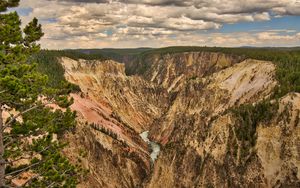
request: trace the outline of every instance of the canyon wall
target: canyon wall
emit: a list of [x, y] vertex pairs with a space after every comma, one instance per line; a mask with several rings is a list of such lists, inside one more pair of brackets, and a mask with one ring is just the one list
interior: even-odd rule
[[[299, 128], [300, 93], [291, 93], [278, 100], [279, 107], [274, 116], [266, 121], [261, 122], [254, 128], [242, 122], [234, 111], [241, 105], [258, 103], [269, 97], [277, 83], [275, 77], [275, 66], [272, 62], [260, 61], [221, 53], [199, 52], [160, 55], [156, 54], [149, 56], [145, 59], [130, 62], [125, 65], [111, 60], [101, 61], [74, 60], [67, 58], [60, 58], [67, 80], [80, 86], [82, 92], [70, 95], [75, 99], [71, 109], [78, 111], [79, 124], [75, 132], [68, 134], [65, 138], [70, 143], [64, 152], [73, 162], [81, 164], [87, 170], [87, 174], [82, 181], [80, 187], [147, 187], [151, 188], [168, 187], [287, 187], [299, 187], [300, 171], [300, 133]], [[156, 161], [152, 163], [150, 157], [150, 148], [141, 138], [138, 134], [149, 130], [149, 139], [161, 144], [161, 151]]]

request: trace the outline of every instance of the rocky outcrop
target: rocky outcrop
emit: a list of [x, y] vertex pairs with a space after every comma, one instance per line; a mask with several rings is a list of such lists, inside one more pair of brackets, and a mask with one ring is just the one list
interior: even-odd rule
[[213, 74], [213, 73], [237, 63], [238, 63], [244, 58], [234, 55], [227, 55], [222, 53], [204, 52], [185, 52], [187, 53], [167, 54], [165, 55], [155, 54], [151, 56], [148, 56], [144, 59], [135, 61], [127, 63], [127, 68], [131, 74], [136, 74], [140, 75], [149, 81], [156, 84], [167, 88], [168, 92], [179, 90], [178, 89], [179, 86], [183, 85], [186, 79], [194, 79], [197, 77], [204, 77]]
[[106, 187], [126, 187], [124, 188], [139, 187], [143, 181], [149, 174], [150, 168], [148, 152], [145, 145], [142, 145], [138, 148], [120, 140], [104, 132], [92, 128], [82, 122], [77, 127], [75, 134], [68, 134], [65, 138], [69, 143], [68, 147], [65, 148], [64, 153], [73, 163], [78, 164], [84, 168], [84, 175], [81, 182], [77, 187], [87, 187], [91, 188]]
[[257, 143], [255, 147], [257, 151], [257, 155], [262, 167], [262, 173], [265, 178], [265, 185], [268, 187], [300, 187], [300, 167], [299, 169], [300, 161], [300, 93], [291, 93], [280, 100], [278, 114], [268, 123], [260, 125], [257, 130]]
[[[80, 86], [82, 93], [71, 95], [74, 99], [73, 110], [78, 111], [80, 123], [75, 133], [67, 135], [66, 139], [70, 142], [70, 146], [64, 151], [74, 163], [79, 161], [89, 172], [81, 187], [147, 187], [152, 188], [169, 187], [274, 187], [299, 186], [299, 161], [300, 151], [299, 146], [300, 134], [299, 130], [300, 98], [299, 93], [292, 93], [279, 100], [279, 108], [272, 119], [262, 122], [252, 129], [247, 127], [232, 110], [243, 104], [256, 104], [270, 96], [277, 83], [275, 79], [275, 65], [271, 62], [249, 59], [245, 60], [241, 57], [219, 53], [199, 52], [184, 53], [161, 55], [154, 54], [144, 59], [144, 65], [141, 61], [126, 63], [126, 68], [130, 69], [131, 77], [125, 74], [125, 65], [110, 60], [104, 61], [91, 61], [81, 60], [77, 61], [67, 58], [61, 58], [62, 65], [66, 68], [65, 76], [67, 80]], [[149, 130], [149, 139], [161, 144], [161, 151], [155, 163], [151, 164], [150, 154], [148, 145], [140, 138], [139, 133]]]
[[[161, 118], [161, 124], [156, 126], [154, 125], [151, 130], [151, 137], [158, 141], [164, 146], [155, 166], [152, 178], [147, 187], [192, 187], [196, 186], [203, 187], [243, 187], [243, 185], [258, 185], [260, 180], [255, 178], [265, 179], [255, 174], [262, 170], [257, 158], [249, 156], [253, 162], [245, 163], [239, 157], [231, 147], [239, 147], [235, 133], [235, 129], [237, 122], [233, 114], [228, 111], [231, 107], [245, 103], [253, 103], [258, 101], [269, 95], [276, 83], [274, 76], [275, 67], [273, 63], [253, 60], [247, 60], [206, 77], [197, 78], [193, 80], [188, 81], [178, 94], [166, 115]], [[169, 184], [162, 184], [162, 182], [169, 182]], [[162, 173], [167, 170], [170, 173]]]
[[[139, 135], [143, 130], [148, 130], [154, 119], [160, 117], [164, 108], [166, 108], [167, 100], [166, 91], [162, 88], [153, 85], [136, 76], [130, 77], [125, 75], [124, 65], [110, 60], [102, 62], [98, 61], [89, 61], [81, 60], [77, 61], [67, 58], [62, 58], [61, 62], [65, 69], [65, 77], [71, 82], [80, 86], [82, 93], [78, 94], [70, 94], [74, 99], [74, 104], [70, 107], [78, 113], [78, 118], [81, 123], [77, 127], [75, 134], [69, 134], [65, 139], [71, 143], [64, 153], [75, 163], [79, 161], [89, 172], [87, 176], [88, 180], [81, 186], [86, 187], [137, 187], [141, 185], [143, 181], [150, 173], [150, 165], [151, 167], [150, 155], [148, 146]], [[80, 153], [85, 155], [80, 156]]]
[[[156, 124], [151, 127], [151, 136], [163, 144], [167, 143], [170, 135], [175, 127], [176, 122], [178, 122], [177, 118], [191, 117], [192, 119], [199, 117], [198, 119], [206, 123], [206, 124], [232, 106], [242, 104], [246, 102], [256, 102], [269, 94], [276, 83], [274, 79], [274, 72], [275, 68], [272, 63], [253, 60], [246, 60], [240, 63], [206, 77], [197, 77], [194, 79], [186, 81], [184, 86], [178, 94], [166, 114], [159, 119], [160, 125]], [[181, 129], [187, 126], [181, 125]]]
[[103, 62], [97, 61], [89, 61], [81, 60], [77, 61], [67, 58], [62, 58], [62, 62], [66, 72], [65, 74], [67, 79], [71, 82], [79, 85], [84, 95], [96, 102], [100, 103], [109, 108], [111, 111], [116, 113], [123, 122], [131, 128], [138, 132], [141, 132], [141, 130], [148, 129], [152, 120], [160, 116], [162, 112], [162, 108], [167, 106], [166, 98], [166, 94], [163, 88], [157, 87], [136, 76], [131, 77], [125, 76], [125, 65], [109, 60]]

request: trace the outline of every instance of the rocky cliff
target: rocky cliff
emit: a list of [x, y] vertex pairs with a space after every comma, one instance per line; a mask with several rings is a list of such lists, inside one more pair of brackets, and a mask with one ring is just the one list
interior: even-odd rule
[[[256, 121], [250, 118], [241, 118], [239, 109], [248, 104], [260, 104], [271, 95], [274, 88], [277, 84], [275, 77], [275, 65], [271, 62], [248, 59], [239, 56], [208, 52], [189, 52], [183, 53], [160, 55], [152, 55], [143, 60], [144, 66], [141, 61], [131, 62], [125, 65], [110, 60], [102, 61], [73, 60], [68, 58], [60, 58], [67, 80], [80, 86], [82, 93], [70, 95], [75, 99], [72, 108], [78, 112], [79, 124], [74, 134], [70, 134], [65, 137], [71, 144], [63, 151], [75, 163], [80, 163], [87, 170], [87, 174], [81, 183], [80, 187], [147, 187], [151, 188], [168, 187], [282, 187], [290, 186], [295, 187], [299, 186], [300, 173], [300, 149], [299, 145], [300, 135], [299, 127], [300, 93], [291, 93], [278, 100], [278, 108], [273, 109], [275, 115], [263, 121]], [[150, 158], [151, 149], [138, 134], [150, 130], [150, 139], [161, 145], [161, 151], [157, 159], [153, 164]], [[243, 108], [245, 112], [249, 112], [248, 108]], [[262, 111], [264, 117], [268, 115]], [[130, 76], [124, 72], [130, 72]]]
[[[150, 173], [151, 162], [147, 143], [145, 143], [139, 135], [143, 130], [148, 130], [154, 119], [160, 117], [167, 104], [167, 96], [164, 89], [147, 82], [139, 77], [129, 77], [125, 75], [125, 66], [110, 60], [102, 62], [98, 61], [89, 61], [81, 60], [77, 61], [67, 58], [62, 58], [61, 61], [65, 69], [65, 77], [71, 82], [80, 86], [82, 93], [78, 94], [70, 94], [74, 99], [74, 104], [70, 107], [78, 112], [80, 122], [78, 126], [75, 134], [68, 135], [66, 139], [71, 143], [65, 152], [75, 163], [77, 159], [85, 168], [89, 170], [88, 181], [84, 183], [83, 187], [137, 187], [141, 185], [143, 181]], [[82, 155], [78, 157], [78, 152]]]

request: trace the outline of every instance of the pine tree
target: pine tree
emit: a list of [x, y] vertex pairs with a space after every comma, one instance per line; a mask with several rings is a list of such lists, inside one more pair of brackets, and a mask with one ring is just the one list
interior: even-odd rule
[[[42, 74], [37, 71], [36, 66], [31, 56], [39, 51], [40, 46], [37, 42], [43, 35], [41, 26], [35, 17], [22, 31], [20, 18], [16, 12], [5, 12], [8, 8], [17, 6], [20, 0], [1, 0], [0, 3], [0, 105], [0, 187], [10, 186], [13, 179], [19, 177], [22, 173], [30, 171], [34, 175], [26, 182], [26, 186], [33, 187], [75, 187], [76, 181], [76, 168], [70, 164], [66, 158], [62, 156], [60, 151], [64, 144], [54, 138], [55, 135], [61, 136], [65, 130], [73, 129], [76, 123], [75, 118], [76, 114], [68, 108], [73, 100], [68, 100], [67, 93], [62, 93], [59, 89], [53, 88], [49, 88], [47, 82], [47, 76]], [[50, 103], [55, 103], [62, 107], [68, 109], [64, 112], [61, 110], [54, 110], [46, 106]], [[29, 156], [30, 163], [15, 167], [14, 162], [25, 158]], [[7, 119], [3, 119], [3, 110], [9, 111], [13, 109], [18, 112], [12, 115]], [[22, 121], [18, 121], [17, 118], [22, 118]]]

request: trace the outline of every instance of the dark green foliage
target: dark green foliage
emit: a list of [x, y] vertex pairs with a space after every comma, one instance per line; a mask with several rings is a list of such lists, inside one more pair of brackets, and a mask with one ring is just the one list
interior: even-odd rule
[[82, 49], [74, 50], [72, 51], [77, 51], [88, 55], [92, 57], [97, 56], [95, 55], [101, 56], [108, 59], [112, 59], [118, 62], [124, 62], [129, 61], [133, 59], [141, 53], [151, 50], [153, 49], [149, 48], [128, 48], [120, 49], [107, 48], [103, 49]]
[[265, 122], [269, 122], [277, 111], [278, 109], [278, 103], [274, 103], [272, 104], [268, 101], [263, 101], [255, 105], [249, 104], [245, 104], [238, 107], [236, 107], [231, 110], [235, 115], [238, 119], [238, 123], [235, 127], [235, 134], [237, 138], [241, 143], [241, 152], [240, 156], [242, 160], [250, 154], [250, 149], [254, 147], [256, 143], [256, 129], [259, 124]]
[[77, 182], [78, 183], [76, 178], [77, 170], [74, 166], [70, 164], [68, 160], [60, 154], [60, 150], [64, 147], [64, 144], [60, 144], [56, 142], [53, 143], [51, 136], [34, 141], [31, 147], [32, 150], [38, 153], [38, 152], [43, 151], [41, 154], [43, 156], [41, 160], [35, 159], [32, 160], [32, 164], [40, 162], [42, 163], [33, 169], [35, 173], [44, 174], [42, 180], [38, 179], [35, 179], [30, 187], [44, 187], [48, 186], [52, 183], [54, 187], [76, 187]]
[[[77, 114], [68, 108], [65, 113], [58, 109], [54, 111], [50, 108], [39, 108], [23, 115], [23, 123], [14, 122], [10, 135], [11, 139], [15, 140], [13, 145], [5, 150], [5, 157], [16, 159], [27, 153], [33, 152], [38, 153], [42, 156], [42, 159], [32, 158], [30, 165], [15, 168], [12, 166], [6, 166], [6, 174], [12, 173], [16, 170], [28, 167], [28, 166], [33, 165], [30, 169], [35, 173], [40, 174], [43, 178], [31, 179], [30, 187], [45, 187], [55, 182], [56, 187], [75, 187], [78, 178], [77, 174], [78, 172], [77, 168], [69, 163], [67, 159], [60, 154], [61, 150], [65, 145], [53, 139], [53, 134], [57, 134], [59, 138], [65, 130], [72, 130], [76, 124], [75, 118]], [[31, 135], [36, 136], [43, 134], [47, 134], [41, 137], [36, 137], [31, 145], [25, 144], [23, 139]], [[10, 140], [4, 143], [7, 144]]]
[[32, 43], [33, 43], [41, 38], [42, 35], [43, 37], [42, 29], [41, 31], [41, 26], [42, 25], [38, 24], [38, 20], [35, 17], [24, 29], [25, 36], [23, 40], [25, 45], [28, 46]]
[[33, 39], [39, 39], [43, 34], [39, 25], [34, 21], [30, 22], [28, 26], [24, 28], [27, 30], [23, 37], [20, 25], [21, 23], [19, 17], [16, 12], [6, 14], [0, 14], [0, 91], [6, 91], [0, 94], [0, 104], [4, 103], [12, 107], [16, 107], [29, 104], [36, 100], [38, 95], [42, 94], [47, 78], [43, 75], [35, 71], [36, 67], [34, 63], [28, 63], [27, 60], [28, 56], [33, 53], [38, 51], [39, 47]]
[[0, 41], [6, 44], [5, 47], [9, 47], [7, 45], [10, 44], [18, 44], [19, 42], [22, 38], [21, 32], [21, 28], [19, 26], [21, 22], [18, 15], [14, 12], [15, 13], [5, 14], [0, 16], [0, 22], [4, 24], [2, 25], [1, 23], [0, 30]]
[[23, 122], [22, 124], [17, 122], [14, 123], [12, 127], [12, 136], [17, 136], [21, 133], [24, 137], [25, 136], [32, 133], [37, 134], [43, 130], [44, 131], [50, 133], [54, 133], [59, 134], [66, 130], [70, 130], [75, 127], [76, 123], [75, 119], [76, 115], [76, 113], [71, 111], [68, 107], [65, 113], [60, 110], [57, 110], [53, 111], [53, 109], [49, 108], [39, 108], [34, 110], [30, 113], [24, 114], [23, 118]]
[[[18, 1], [11, 0], [7, 1], [0, 1], [0, 104], [0, 187], [11, 186], [12, 178], [18, 178], [24, 172], [31, 171], [37, 175], [33, 177], [26, 183], [30, 187], [75, 187], [77, 180], [77, 170], [61, 154], [62, 147], [66, 145], [61, 143], [59, 139], [53, 139], [57, 136], [59, 138], [63, 135], [65, 131], [72, 131], [76, 124], [75, 117], [77, 115], [68, 108], [73, 102], [65, 95], [77, 88], [64, 80], [59, 80], [59, 85], [49, 84], [48, 80], [54, 81], [55, 78], [46, 75], [38, 69], [46, 70], [48, 66], [41, 68], [40, 64], [36, 64], [35, 59], [29, 58], [39, 51], [40, 47], [37, 41], [44, 35], [36, 17], [22, 30], [19, 15], [15, 12], [3, 13], [7, 8], [18, 5]], [[2, 115], [3, 108], [10, 110], [14, 109], [18, 115], [12, 114], [8, 119], [4, 121]], [[66, 108], [65, 111], [51, 109], [45, 104], [49, 103]], [[13, 162], [22, 159], [27, 159], [28, 163], [18, 166]]]
[[8, 9], [6, 8], [14, 7], [18, 6], [20, 0], [1, 0], [0, 3], [0, 12], [6, 11]]
[[69, 97], [65, 95], [61, 96], [56, 97], [57, 104], [61, 107], [64, 108], [66, 108], [73, 104], [74, 100], [73, 98], [69, 99]]
[[[54, 188], [55, 187], [76, 187], [77, 182], [77, 173], [79, 173], [78, 168], [75, 168], [75, 166], [71, 165], [67, 159], [61, 155], [60, 151], [65, 145], [53, 140], [52, 136], [48, 134], [48, 136], [34, 140], [32, 144], [28, 148], [28, 150], [38, 153], [43, 157], [39, 158], [35, 158], [31, 159], [31, 163], [30, 165], [33, 172], [37, 174], [41, 174], [43, 178], [38, 178], [38, 177], [31, 179], [31, 181], [28, 185], [28, 187], [36, 187], [34, 188], [46, 187], [52, 184]], [[6, 174], [10, 174], [14, 175], [15, 170], [21, 170], [27, 167], [25, 164], [16, 168], [10, 166], [6, 168]]]
[[89, 125], [94, 129], [99, 131], [113, 138], [114, 139], [118, 140], [118, 135], [111, 130], [104, 127], [100, 125], [93, 123]]
[[148, 56], [155, 55], [160, 54], [158, 55], [172, 54], [177, 53], [190, 52], [207, 51], [214, 51], [212, 50], [216, 48], [212, 48], [204, 47], [194, 46], [176, 46], [172, 47], [168, 47], [155, 49], [149, 50], [146, 51], [141, 53], [140, 55], [144, 58]]
[[89, 60], [104, 60], [108, 59], [106, 58], [100, 53], [97, 53], [87, 54], [80, 51], [82, 50], [41, 50], [40, 53], [46, 53], [48, 55], [55, 57], [67, 57], [76, 60], [82, 59]]
[[37, 62], [37, 70], [43, 74], [47, 75], [48, 77], [48, 86], [54, 88], [59, 89], [60, 94], [67, 94], [71, 92], [76, 92], [80, 91], [80, 89], [77, 85], [67, 82], [64, 76], [64, 69], [60, 63], [59, 64], [58, 58], [63, 56], [75, 58], [76, 55], [69, 55], [74, 53], [69, 53], [62, 51], [52, 51], [44, 50], [42, 51], [41, 51], [32, 58]]

